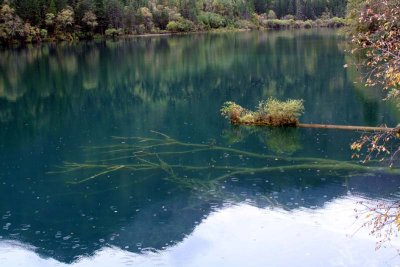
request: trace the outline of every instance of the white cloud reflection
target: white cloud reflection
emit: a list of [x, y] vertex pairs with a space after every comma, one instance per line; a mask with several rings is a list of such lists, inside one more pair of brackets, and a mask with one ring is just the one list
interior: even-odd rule
[[[288, 212], [280, 209], [261, 209], [245, 204], [222, 209], [211, 214], [187, 237], [181, 242], [162, 251], [139, 254], [128, 252], [115, 247], [107, 247], [97, 251], [95, 255], [91, 257], [82, 258], [70, 265], [78, 267], [95, 266], [200, 266], [272, 266], [276, 267], [285, 266], [325, 266], [379, 267], [383, 266], [400, 267], [400, 257], [396, 251], [400, 246], [399, 240], [390, 245], [394, 247], [385, 248], [375, 251], [375, 238], [368, 235], [368, 229], [357, 231], [362, 221], [356, 221], [354, 210], [356, 202], [362, 199], [342, 198], [327, 204], [324, 208], [315, 210], [303, 209]], [[0, 242], [0, 266], [20, 266], [44, 267], [63, 266], [68, 265], [49, 258], [45, 259], [37, 255], [32, 248], [11, 242]]]

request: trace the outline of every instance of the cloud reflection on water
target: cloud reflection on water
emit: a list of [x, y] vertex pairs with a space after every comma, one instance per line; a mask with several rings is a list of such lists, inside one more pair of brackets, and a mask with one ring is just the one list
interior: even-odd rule
[[[82, 267], [89, 266], [278, 266], [352, 266], [357, 267], [390, 266], [394, 267], [399, 266], [400, 258], [395, 249], [400, 249], [400, 241], [396, 240], [385, 248], [375, 251], [375, 245], [376, 239], [368, 234], [368, 229], [358, 230], [363, 221], [355, 219], [354, 209], [359, 201], [364, 199], [349, 196], [334, 200], [319, 209], [300, 209], [292, 211], [285, 211], [281, 209], [261, 209], [244, 203], [234, 206], [223, 208], [212, 213], [197, 226], [194, 231], [181, 242], [158, 251], [149, 250], [140, 254], [129, 252], [116, 247], [104, 247], [92, 256], [78, 259], [70, 265]], [[0, 261], [3, 266], [68, 266], [51, 258], [42, 258], [35, 253], [33, 248], [13, 242], [3, 241], [0, 245]]]

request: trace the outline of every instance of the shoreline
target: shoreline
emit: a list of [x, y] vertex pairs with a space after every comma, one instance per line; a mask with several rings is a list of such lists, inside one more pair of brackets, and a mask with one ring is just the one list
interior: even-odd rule
[[194, 35], [199, 34], [212, 34], [227, 33], [244, 32], [259, 31], [263, 32], [274, 31], [284, 31], [315, 30], [319, 29], [320, 30], [333, 30], [342, 29], [349, 26], [347, 25], [340, 25], [342, 26], [331, 27], [323, 26], [301, 27], [268, 28], [263, 27], [259, 27], [254, 29], [238, 28], [233, 28], [227, 27], [214, 29], [183, 32], [174, 32], [168, 31], [156, 33], [132, 34], [124, 34], [113, 37], [109, 37], [104, 34], [96, 36], [92, 38], [88, 38], [68, 40], [58, 40], [54, 38], [50, 38], [42, 40], [35, 42], [18, 42], [11, 44], [0, 44], [0, 49], [16, 48], [29, 46], [33, 46], [45, 44], [58, 44], [67, 43], [71, 44], [80, 42], [113, 41], [126, 39], [141, 38], [145, 37], [149, 38], [151, 37], [174, 36]]

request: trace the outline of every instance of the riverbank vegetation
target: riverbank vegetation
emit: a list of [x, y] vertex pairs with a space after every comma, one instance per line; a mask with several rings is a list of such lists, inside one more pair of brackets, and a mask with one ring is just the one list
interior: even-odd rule
[[353, 0], [349, 11], [349, 15], [352, 20], [352, 42], [356, 45], [353, 51], [365, 55], [365, 60], [361, 62], [368, 67], [363, 69], [365, 74], [365, 82], [367, 86], [382, 85], [387, 92], [389, 98], [395, 98], [399, 96], [400, 92], [400, 23], [400, 0], [370, 1], [363, 1]]
[[[361, 57], [359, 68], [363, 73], [362, 77], [366, 86], [378, 86], [383, 88], [386, 93], [386, 98], [399, 103], [400, 91], [400, 0], [384, 0], [380, 1], [374, 0], [363, 1], [359, 0], [350, 0], [348, 4], [348, 16], [351, 21], [352, 41], [356, 47], [351, 51]], [[396, 198], [388, 205], [379, 201], [372, 203], [362, 203], [366, 209], [359, 212], [360, 216], [365, 216], [367, 221], [364, 225], [371, 228], [371, 233], [380, 239], [377, 243], [377, 248], [381, 247], [386, 241], [390, 241], [393, 236], [397, 236], [400, 229], [400, 201]], [[361, 154], [366, 162], [370, 161], [374, 158], [379, 157], [383, 160], [389, 159], [390, 168], [398, 168], [400, 151], [399, 133], [393, 132], [366, 134], [356, 141], [351, 146], [358, 158]]]
[[[400, 0], [388, 0], [380, 1], [372, 0], [368, 1], [352, 0], [349, 3], [348, 15], [352, 22], [352, 41], [355, 45], [352, 52], [362, 56], [359, 65], [366, 86], [381, 86], [386, 92], [386, 98], [394, 101], [399, 102], [400, 90]], [[365, 160], [369, 160], [376, 156], [390, 157], [390, 166], [395, 166], [397, 160], [400, 153], [400, 147], [398, 144], [399, 132], [389, 132], [385, 133], [363, 135], [360, 139], [352, 144], [352, 147], [358, 157], [360, 151], [365, 153]]]
[[0, 43], [9, 44], [23, 42], [27, 43], [45, 41], [68, 41], [98, 38], [104, 36], [113, 38], [124, 35], [140, 34], [155, 34], [200, 31], [208, 31], [222, 28], [235, 29], [275, 29], [298, 28], [327, 27], [339, 27], [346, 24], [345, 15], [346, 0], [340, 0], [331, 1], [323, 0], [310, 2], [302, 0], [256, 0], [250, 1], [238, 0], [202, 0], [198, 1], [190, 0], [112, 0], [108, 1], [98, 0], [4, 0], [0, 7]]

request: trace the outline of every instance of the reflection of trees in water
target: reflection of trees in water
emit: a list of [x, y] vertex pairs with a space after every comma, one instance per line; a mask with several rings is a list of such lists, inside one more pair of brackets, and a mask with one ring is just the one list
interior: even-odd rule
[[[105, 96], [112, 101], [118, 93], [130, 89], [134, 97], [154, 106], [172, 100], [179, 101], [185, 98], [211, 94], [222, 90], [239, 97], [243, 94], [258, 96], [253, 99], [271, 96], [286, 97], [288, 94], [301, 97], [307, 95], [308, 114], [316, 110], [325, 110], [319, 114], [320, 121], [329, 121], [332, 117], [325, 107], [319, 106], [329, 101], [321, 101], [328, 91], [340, 97], [340, 91], [347, 90], [342, 68], [343, 54], [338, 48], [338, 38], [331, 34], [299, 33], [282, 32], [273, 34], [257, 33], [225, 34], [217, 35], [210, 34], [173, 37], [137, 38], [124, 41], [100, 43], [87, 43], [40, 46], [17, 50], [0, 50], [0, 86], [1, 98], [11, 101], [16, 101], [15, 105], [36, 106], [47, 98], [53, 96], [52, 102], [58, 105], [57, 101], [71, 101], [64, 107], [77, 106], [84, 106], [86, 93], [81, 89], [96, 90], [89, 98], [98, 103], [98, 109], [104, 108], [97, 99]], [[25, 114], [21, 111], [13, 117], [33, 116], [38, 119], [39, 114]], [[319, 72], [317, 79], [314, 72], [322, 68], [327, 70]]]
[[255, 134], [260, 140], [260, 142], [266, 144], [269, 151], [279, 154], [291, 155], [297, 151], [302, 149], [302, 146], [300, 138], [298, 129], [291, 127], [270, 127], [248, 126], [239, 126], [233, 125], [228, 129], [224, 131], [224, 138], [230, 143], [235, 143], [243, 141], [251, 135], [253, 139]]

